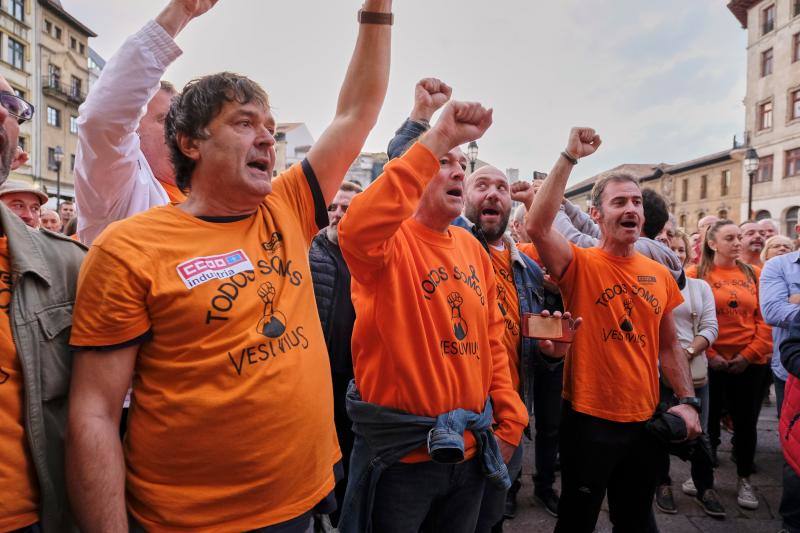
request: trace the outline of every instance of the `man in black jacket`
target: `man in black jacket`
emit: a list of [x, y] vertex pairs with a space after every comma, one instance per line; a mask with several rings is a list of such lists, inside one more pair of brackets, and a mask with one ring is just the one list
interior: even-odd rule
[[[355, 317], [355, 313], [350, 296], [350, 273], [338, 244], [338, 224], [345, 213], [353, 197], [363, 190], [357, 183], [344, 181], [328, 209], [329, 225], [321, 230], [313, 240], [309, 254], [309, 258], [316, 302], [331, 364], [334, 398], [334, 418], [339, 443], [342, 453], [342, 459], [345, 475], [337, 484], [335, 492], [339, 508], [341, 508], [347, 483], [350, 455], [354, 439], [345, 405], [345, 396], [349, 382], [354, 377], [351, 353], [351, 339]], [[338, 511], [332, 517], [335, 521], [338, 517]]]

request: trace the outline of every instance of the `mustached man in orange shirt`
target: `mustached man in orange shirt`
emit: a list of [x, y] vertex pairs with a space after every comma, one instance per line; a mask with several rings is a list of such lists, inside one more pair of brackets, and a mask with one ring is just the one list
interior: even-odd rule
[[[67, 460], [71, 502], [83, 532], [127, 532], [129, 527], [151, 531], [217, 531], [304, 532], [311, 527], [312, 514], [332, 512], [335, 469], [341, 458], [335, 434], [330, 366], [313, 293], [308, 257], [311, 240], [328, 222], [326, 209], [376, 121], [387, 90], [391, 39], [391, 0], [365, 0], [355, 51], [342, 87], [334, 120], [302, 161], [274, 177], [276, 124], [265, 91], [249, 78], [230, 73], [213, 74], [190, 82], [172, 103], [164, 125], [178, 183], [188, 194], [185, 202], [158, 207], [111, 225], [93, 244], [82, 269], [70, 342], [76, 351], [70, 401]], [[117, 434], [122, 402], [132, 378], [132, 398], [123, 450]]]
[[[497, 289], [491, 260], [478, 241], [466, 230], [449, 225], [463, 210], [465, 156], [458, 146], [481, 137], [492, 123], [492, 112], [475, 103], [452, 102], [445, 108], [438, 123], [402, 156], [388, 163], [382, 176], [354, 200], [339, 226], [339, 242], [352, 274], [352, 296], [356, 314], [352, 349], [355, 379], [347, 398], [356, 436], [340, 530], [345, 533], [370, 531], [391, 532], [419, 531], [424, 521], [434, 531], [474, 532], [487, 475], [507, 488], [510, 483], [503, 461], [509, 462], [528, 422], [527, 412], [511, 382], [507, 356], [502, 342], [504, 323], [497, 301]], [[497, 428], [492, 431], [492, 411]]]
[[[31, 228], [4, 203], [0, 201], [0, 531], [59, 533], [75, 529], [68, 505], [63, 473], [65, 409], [70, 378], [68, 338], [80, 264], [85, 254], [85, 248], [62, 235]], [[27, 155], [18, 147], [20, 126], [34, 117], [34, 107], [15, 94], [7, 81], [0, 75], [0, 185], [6, 182], [9, 173], [27, 160]], [[34, 199], [37, 211], [41, 200]]]
[[592, 533], [603, 500], [608, 490], [610, 517], [616, 531], [647, 531], [656, 484], [655, 461], [659, 447], [644, 427], [658, 405], [659, 353], [661, 368], [682, 403], [669, 411], [684, 420], [690, 438], [700, 435], [699, 402], [694, 396], [690, 370], [677, 338], [671, 310], [683, 301], [678, 286], [666, 267], [635, 252], [634, 245], [641, 233], [644, 219], [641, 190], [636, 179], [626, 175], [612, 175], [597, 182], [593, 190], [591, 216], [601, 229], [602, 237], [595, 248], [579, 248], [569, 243], [553, 226], [571, 170], [580, 158], [594, 154], [602, 140], [591, 128], [574, 128], [562, 153], [535, 198], [525, 226], [549, 273], [559, 280], [565, 307], [585, 320], [565, 361], [564, 402], [560, 432], [561, 446], [562, 488], [556, 532]]

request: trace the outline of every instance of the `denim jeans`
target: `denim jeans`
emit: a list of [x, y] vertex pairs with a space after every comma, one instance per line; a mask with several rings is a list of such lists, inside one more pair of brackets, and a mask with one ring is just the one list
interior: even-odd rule
[[372, 514], [373, 531], [384, 533], [415, 533], [419, 531], [465, 533], [474, 533], [486, 481], [480, 459], [476, 457], [464, 462], [455, 464], [441, 464], [430, 461], [418, 463], [395, 463], [384, 470], [377, 484]]
[[[493, 484], [487, 483], [485, 486], [477, 525], [475, 529], [475, 533], [489, 533], [496, 524], [502, 520], [505, 508], [506, 496], [508, 490], [503, 490]], [[513, 480], [519, 475], [522, 469], [523, 453], [523, 445], [525, 438], [520, 443], [508, 464], [509, 477]]]

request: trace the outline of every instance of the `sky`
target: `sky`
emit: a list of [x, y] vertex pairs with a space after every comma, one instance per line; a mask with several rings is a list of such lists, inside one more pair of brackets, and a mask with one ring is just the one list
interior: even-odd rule
[[[734, 135], [743, 133], [746, 62], [746, 34], [722, 0], [672, 0], [665, 2], [623, 0], [395, 0], [391, 81], [379, 122], [366, 142], [365, 151], [384, 151], [390, 138], [412, 109], [414, 85], [422, 77], [437, 77], [454, 87], [454, 99], [478, 101], [494, 109], [494, 125], [479, 142], [479, 158], [501, 168], [519, 168], [521, 177], [548, 170], [564, 147], [571, 126], [595, 127], [604, 143], [595, 155], [581, 161], [571, 176], [571, 184], [623, 163], [676, 163], [729, 148]], [[333, 118], [337, 96], [357, 35], [356, 11], [361, 7], [361, 0], [220, 0], [213, 9], [190, 24], [176, 40], [185, 53], [169, 69], [164, 78], [180, 86], [194, 77], [223, 70], [239, 72], [257, 80], [269, 93], [274, 112], [279, 122], [305, 122], [316, 139]], [[166, 0], [62, 0], [65, 9], [100, 35], [89, 44], [108, 60], [124, 40], [160, 11]]]

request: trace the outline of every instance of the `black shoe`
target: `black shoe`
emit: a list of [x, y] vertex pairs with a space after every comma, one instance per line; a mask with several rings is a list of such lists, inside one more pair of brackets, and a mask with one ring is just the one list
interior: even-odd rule
[[702, 499], [697, 495], [694, 500], [704, 511], [708, 515], [715, 518], [725, 519], [726, 513], [716, 493], [713, 489], [708, 489], [703, 494]]
[[665, 484], [663, 485], [659, 485], [656, 492], [655, 501], [655, 505], [662, 513], [671, 514], [677, 514], [677, 508], [675, 504], [671, 486]]
[[719, 460], [717, 452], [717, 448], [716, 446], [712, 446], [712, 467], [714, 468], [718, 468], [719, 466]]
[[539, 491], [534, 491], [534, 496], [545, 508], [550, 515], [557, 518], [558, 516], [559, 495], [554, 489], [550, 488]]
[[506, 519], [514, 519], [516, 515], [517, 511], [517, 492], [508, 491], [506, 497], [503, 518]]

